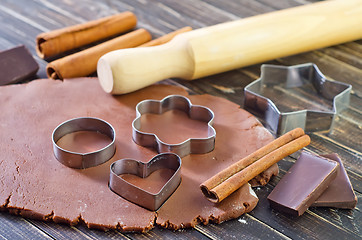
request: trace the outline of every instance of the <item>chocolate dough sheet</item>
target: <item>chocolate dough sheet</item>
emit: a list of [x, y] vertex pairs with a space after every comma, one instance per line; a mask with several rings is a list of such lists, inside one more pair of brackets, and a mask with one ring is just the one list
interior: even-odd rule
[[[152, 149], [139, 146], [133, 142], [131, 123], [136, 116], [135, 105], [145, 99], [161, 99], [171, 94], [188, 95], [181, 87], [162, 85], [154, 85], [130, 94], [119, 96], [113, 96], [104, 92], [96, 78], [80, 78], [61, 81], [36, 80], [26, 84], [0, 87], [0, 144], [0, 208], [26, 217], [76, 225], [81, 220], [90, 228], [107, 229], [118, 229], [122, 231], [146, 231], [152, 229], [155, 223], [168, 228], [177, 229], [185, 227], [192, 227], [199, 223], [220, 222], [236, 217], [255, 208], [258, 200], [249, 186], [245, 185], [220, 204], [211, 203], [203, 196], [199, 188], [201, 183], [224, 168], [273, 140], [272, 135], [249, 113], [239, 108], [239, 106], [224, 99], [208, 95], [189, 96], [192, 103], [207, 106], [215, 112], [214, 126], [217, 132], [215, 150], [206, 154], [194, 154], [182, 158], [182, 182], [175, 192], [156, 213], [129, 202], [111, 191], [108, 187], [110, 163], [122, 158], [131, 158], [147, 162], [157, 153]], [[55, 127], [68, 119], [87, 116], [100, 118], [112, 124], [116, 131], [116, 152], [114, 157], [104, 164], [83, 170], [68, 168], [57, 161], [53, 154], [51, 135]], [[253, 184], [265, 184], [271, 176], [278, 173], [278, 167], [275, 165], [253, 180]]]

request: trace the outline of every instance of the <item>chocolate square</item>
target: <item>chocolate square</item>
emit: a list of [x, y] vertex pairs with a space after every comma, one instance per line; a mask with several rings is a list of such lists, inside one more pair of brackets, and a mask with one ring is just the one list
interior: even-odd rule
[[271, 207], [275, 209], [295, 216], [299, 216], [303, 214], [327, 188], [331, 182], [337, 175], [338, 162], [309, 153], [304, 151], [293, 166], [289, 170], [272, 191], [268, 197]]
[[38, 72], [39, 66], [25, 46], [23, 45], [16, 47], [0, 52], [0, 70], [1, 74], [0, 81], [0, 86], [19, 82], [27, 79], [33, 76]]
[[353, 190], [351, 183], [341, 160], [337, 154], [333, 153], [334, 154], [320, 155], [323, 157], [330, 159], [339, 163], [339, 169], [336, 178], [331, 182], [329, 186], [321, 195], [311, 206], [316, 207], [332, 207], [348, 209], [352, 209], [356, 206], [357, 202], [357, 198]]

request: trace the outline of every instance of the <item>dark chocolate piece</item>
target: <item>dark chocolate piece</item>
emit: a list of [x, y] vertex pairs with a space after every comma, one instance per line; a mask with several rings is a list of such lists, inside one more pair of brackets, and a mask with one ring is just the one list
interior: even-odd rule
[[289, 170], [272, 191], [268, 197], [271, 207], [277, 210], [296, 216], [302, 215], [308, 208], [327, 188], [331, 181], [337, 176], [338, 163], [334, 161], [306, 152], [302, 152], [300, 156], [296, 162]]
[[27, 79], [35, 75], [38, 71], [39, 67], [37, 63], [32, 56], [28, 50], [24, 45], [22, 45], [17, 47], [0, 52], [0, 70], [1, 74], [0, 81], [0, 86], [14, 83], [22, 81]]
[[331, 182], [329, 186], [321, 195], [311, 206], [316, 207], [332, 207], [348, 209], [352, 209], [356, 206], [357, 202], [357, 198], [353, 190], [351, 183], [341, 160], [335, 152], [334, 154], [322, 155], [320, 156], [330, 159], [339, 163], [339, 169], [336, 178]]

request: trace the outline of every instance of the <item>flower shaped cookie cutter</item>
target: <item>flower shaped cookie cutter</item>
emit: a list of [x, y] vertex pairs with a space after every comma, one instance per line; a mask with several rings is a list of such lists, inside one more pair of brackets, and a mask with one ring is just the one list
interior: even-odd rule
[[[327, 79], [321, 72], [315, 64], [308, 63], [289, 67], [273, 65], [262, 65], [261, 70], [261, 77], [248, 85], [244, 89], [245, 95], [244, 104], [244, 108], [252, 113], [261, 119], [269, 130], [277, 135], [281, 135], [295, 128], [299, 127], [303, 128], [306, 132], [319, 131], [328, 131], [332, 129], [335, 116], [349, 105], [349, 101], [351, 85]], [[296, 89], [302, 89], [304, 87], [304, 92], [315, 92], [317, 97], [309, 99], [304, 96], [299, 95], [298, 91], [292, 92]], [[293, 102], [299, 102], [302, 107], [296, 110], [288, 107], [293, 106]], [[315, 100], [318, 107], [309, 109], [308, 103]], [[265, 96], [270, 89], [276, 89], [278, 93], [270, 94], [270, 97]], [[277, 105], [270, 98], [274, 99], [285, 103]], [[291, 105], [287, 107], [280, 106], [284, 104], [286, 106]]]
[[[151, 147], [156, 149], [158, 153], [171, 152], [183, 157], [190, 154], [201, 154], [209, 152], [213, 150], [215, 146], [215, 142], [216, 132], [212, 125], [214, 117], [214, 113], [207, 107], [196, 105], [192, 105], [189, 99], [180, 95], [170, 95], [159, 101], [157, 100], [144, 100], [137, 104], [136, 109], [136, 113], [137, 115], [135, 119], [132, 123], [133, 135], [133, 140], [138, 144], [145, 147]], [[154, 114], [162, 114], [170, 110], [177, 110], [185, 112], [189, 117], [190, 119], [202, 121], [208, 123], [208, 133], [206, 138], [190, 138], [178, 144], [169, 144], [160, 140], [156, 134], [141, 131], [141, 115], [149, 113]]]

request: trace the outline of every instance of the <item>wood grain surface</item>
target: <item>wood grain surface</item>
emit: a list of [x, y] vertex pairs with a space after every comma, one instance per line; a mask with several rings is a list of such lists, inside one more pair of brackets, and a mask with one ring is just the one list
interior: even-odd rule
[[[328, 78], [353, 85], [349, 107], [337, 116], [333, 130], [329, 132], [316, 132], [310, 134], [312, 141], [307, 150], [316, 154], [338, 153], [344, 164], [359, 201], [355, 210], [345, 210], [333, 208], [311, 208], [299, 218], [293, 218], [270, 209], [266, 198], [276, 184], [296, 160], [294, 155], [279, 162], [280, 174], [264, 187], [254, 189], [260, 200], [257, 206], [252, 212], [230, 221], [217, 225], [198, 226], [193, 229], [174, 231], [165, 230], [157, 227], [146, 234], [111, 231], [105, 232], [87, 229], [84, 225], [70, 226], [21, 218], [5, 212], [0, 212], [0, 239], [107, 239], [149, 239], [153, 238], [164, 239], [284, 239], [362, 239], [362, 73], [362, 40], [274, 60], [266, 63], [282, 65], [292, 65], [310, 62], [315, 63]], [[231, 0], [227, 1], [209, 0], [185, 0], [181, 1], [169, 0], [154, 1], [140, 0], [79, 0], [0, 0], [0, 51], [22, 44], [26, 45], [41, 67], [36, 78], [46, 78], [45, 69], [47, 62], [37, 57], [35, 50], [35, 38], [39, 33], [96, 19], [120, 12], [133, 11], [138, 18], [137, 28], [144, 28], [151, 32], [154, 38], [188, 25], [195, 29], [206, 26], [295, 6], [319, 2], [315, 0]], [[228, 99], [243, 106], [243, 89], [246, 85], [259, 77], [261, 64], [259, 64], [192, 81], [174, 79], [166, 80], [167, 83], [186, 86], [192, 93], [206, 93]]]

